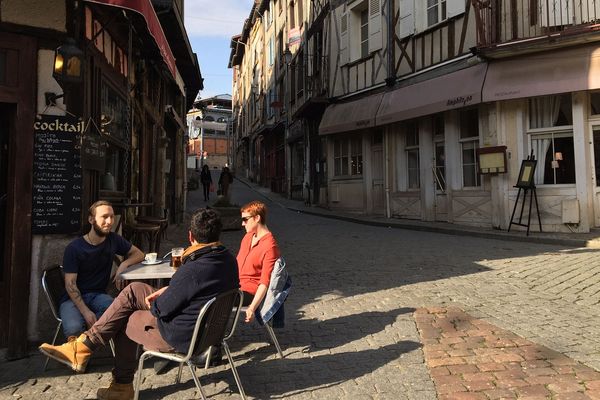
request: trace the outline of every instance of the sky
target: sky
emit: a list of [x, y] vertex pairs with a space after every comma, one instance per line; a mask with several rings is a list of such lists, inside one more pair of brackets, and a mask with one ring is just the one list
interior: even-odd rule
[[254, 0], [185, 0], [184, 22], [193, 51], [197, 54], [204, 83], [204, 90], [199, 94], [203, 98], [208, 98], [216, 95], [232, 93], [232, 70], [227, 67], [229, 61], [231, 37], [241, 33], [244, 21], [249, 15]]

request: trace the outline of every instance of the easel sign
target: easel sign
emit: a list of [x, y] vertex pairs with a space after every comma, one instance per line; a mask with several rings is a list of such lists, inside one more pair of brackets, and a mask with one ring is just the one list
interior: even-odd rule
[[[518, 225], [527, 228], [526, 234], [528, 237], [531, 225], [532, 201], [535, 200], [535, 203], [540, 232], [542, 232], [542, 227], [536, 190], [534, 179], [537, 162], [532, 150], [532, 153], [524, 160], [522, 162], [518, 178], [515, 187], [519, 189], [517, 195], [515, 202], [508, 229], [509, 233], [512, 225]], [[528, 191], [530, 191], [529, 196], [529, 210], [527, 218], [527, 224], [523, 223], [522, 219]], [[520, 213], [517, 221], [515, 221], [515, 214], [519, 204], [519, 199], [523, 191], [523, 195]]]
[[534, 187], [534, 181], [535, 171], [537, 163], [537, 160], [528, 158], [528, 159], [522, 161], [522, 162], [518, 178], [515, 187], [520, 188], [528, 189]]

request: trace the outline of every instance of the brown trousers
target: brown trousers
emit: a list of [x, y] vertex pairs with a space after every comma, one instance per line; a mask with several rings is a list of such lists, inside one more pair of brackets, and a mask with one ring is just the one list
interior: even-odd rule
[[122, 290], [102, 316], [85, 334], [92, 343], [105, 345], [112, 338], [115, 346], [115, 354], [113, 374], [116, 383], [132, 383], [137, 366], [137, 344], [142, 345], [145, 349], [166, 352], [174, 350], [161, 336], [157, 326], [157, 320], [150, 312], [145, 302], [145, 298], [156, 290], [149, 285], [135, 281]]

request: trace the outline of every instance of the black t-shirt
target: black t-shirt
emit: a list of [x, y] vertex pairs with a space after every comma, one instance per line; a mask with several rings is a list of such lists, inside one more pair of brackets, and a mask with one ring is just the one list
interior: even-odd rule
[[[63, 261], [63, 268], [65, 273], [77, 273], [77, 287], [82, 294], [93, 292], [105, 292], [107, 286], [109, 282], [113, 261], [115, 254], [122, 256], [126, 256], [132, 245], [126, 240], [119, 235], [111, 232], [102, 243], [96, 246], [90, 244], [81, 237], [70, 243], [65, 250]], [[67, 295], [62, 301], [68, 299]]]

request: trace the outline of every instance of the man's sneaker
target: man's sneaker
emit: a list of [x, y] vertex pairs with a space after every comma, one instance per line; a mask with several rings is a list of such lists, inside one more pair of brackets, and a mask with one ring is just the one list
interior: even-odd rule
[[132, 383], [126, 384], [120, 384], [113, 381], [108, 388], [99, 388], [97, 391], [97, 398], [101, 400], [129, 400], [133, 399], [134, 395], [134, 389]]
[[81, 373], [85, 372], [86, 367], [92, 353], [92, 352], [83, 342], [87, 337], [82, 333], [77, 339], [73, 336], [68, 338], [68, 341], [62, 345], [56, 346], [45, 343], [38, 347], [41, 353], [49, 357], [70, 367], [75, 371]]

